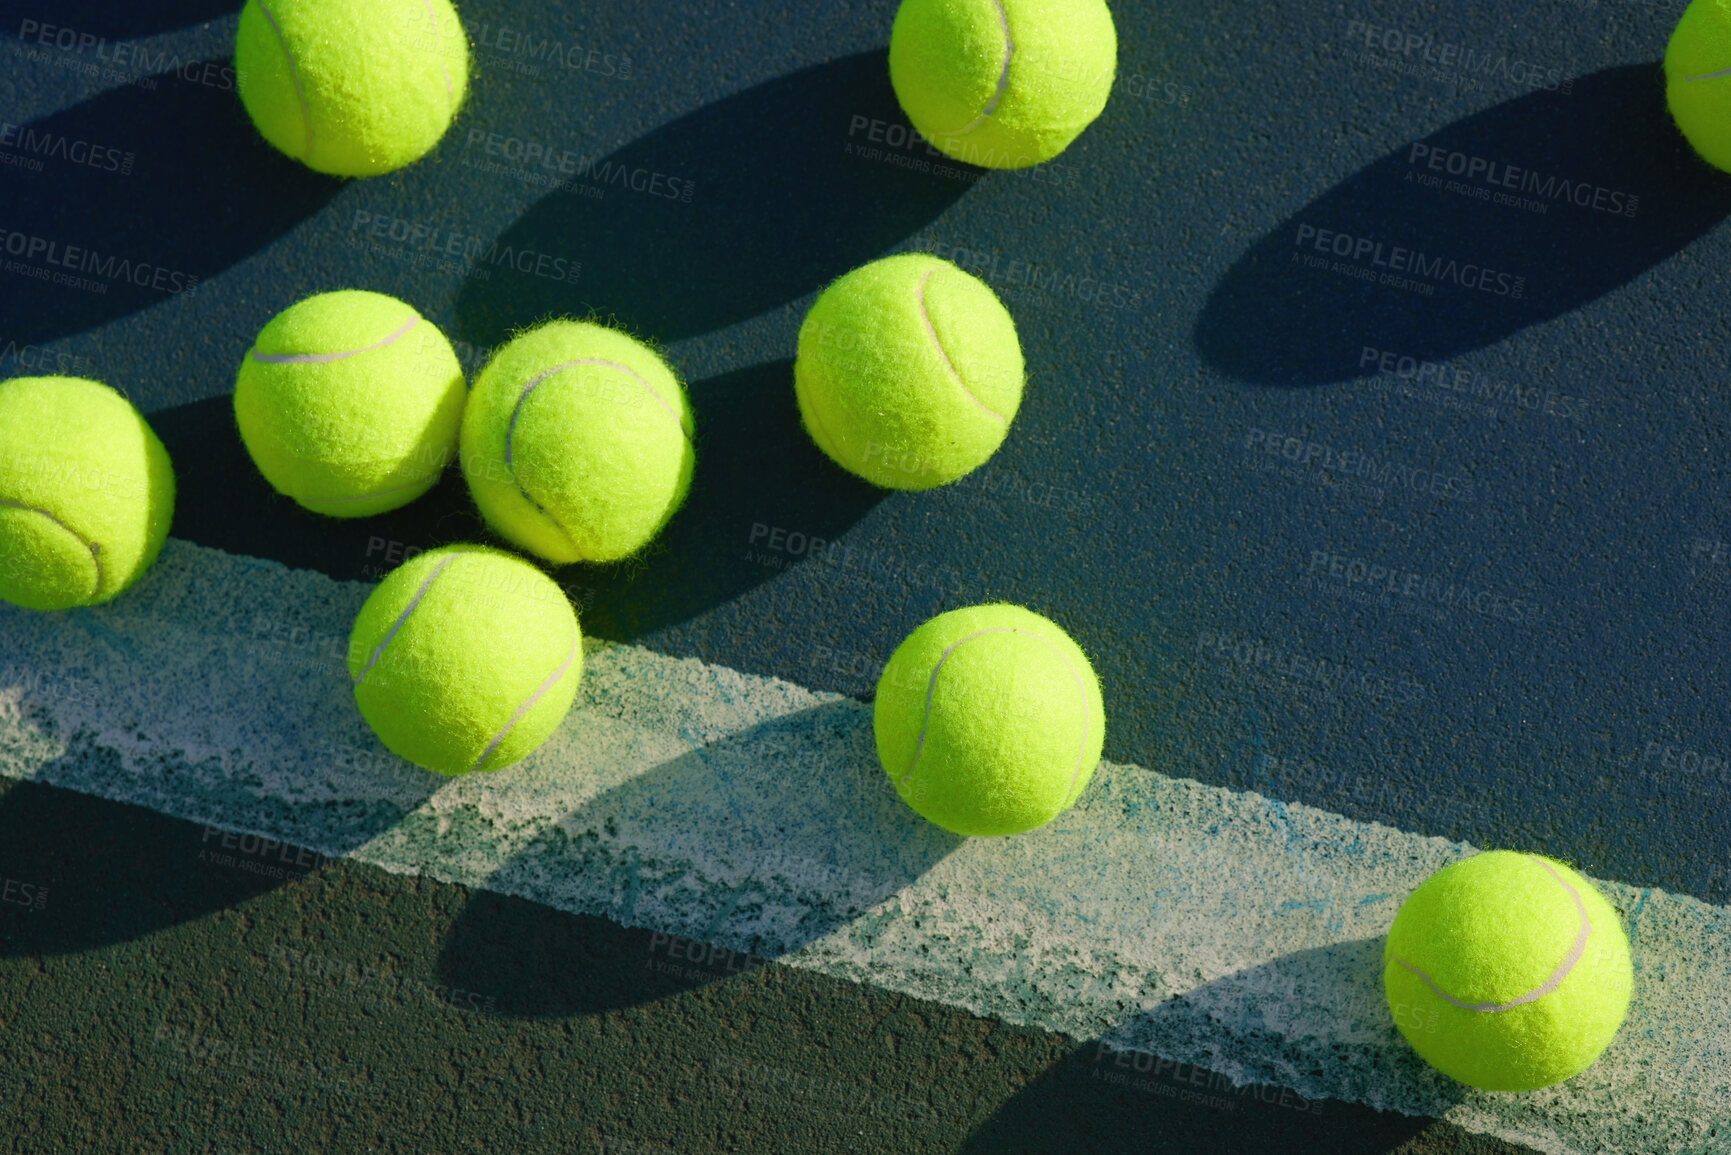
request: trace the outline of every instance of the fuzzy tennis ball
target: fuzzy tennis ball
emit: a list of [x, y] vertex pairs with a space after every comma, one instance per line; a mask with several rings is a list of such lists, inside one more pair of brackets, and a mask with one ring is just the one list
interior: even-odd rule
[[448, 775], [502, 769], [531, 754], [559, 726], [572, 704], [582, 672], [582, 646], [577, 619], [562, 590], [540, 570], [519, 557], [482, 546], [463, 545], [423, 552], [390, 573], [367, 599], [354, 623], [347, 660], [356, 702], [366, 721], [389, 750], [426, 769]]
[[903, 254], [872, 262], [841, 277], [823, 292], [800, 326], [794, 386], [803, 424], [817, 445], [841, 467], [879, 486], [897, 489], [926, 489], [958, 479], [984, 463], [1002, 443], [1021, 401], [1025, 367], [1013, 320], [989, 286], [948, 262], [925, 254]]
[[274, 488], [311, 511], [337, 517], [364, 517], [399, 507], [426, 493], [455, 455], [466, 392], [462, 368], [444, 335], [406, 303], [372, 291], [344, 290], [312, 296], [287, 308], [264, 327], [238, 372], [233, 404], [241, 436], [256, 466]]
[[1046, 161], [1062, 152], [1103, 111], [1114, 80], [1117, 36], [1105, 0], [903, 0], [894, 19], [889, 52], [890, 77], [897, 96], [915, 129], [951, 158], [988, 168], [1016, 169]]
[[1429, 877], [1404, 901], [1385, 940], [1385, 995], [1399, 1031], [1425, 1060], [1452, 1079], [1488, 1091], [1527, 1091], [1570, 1078], [1590, 1066], [1618, 1032], [1631, 998], [1632, 970], [1628, 944], [1615, 909], [1587, 880], [1560, 862], [1533, 854], [1494, 850], [1456, 862]]
[[278, 150], [319, 172], [344, 176], [374, 176], [401, 168], [426, 155], [442, 138], [466, 95], [469, 64], [468, 42], [450, 0], [246, 0], [239, 19], [234, 58], [237, 88], [246, 111], [263, 137]]
[[174, 477], [167, 451], [144, 419], [123, 395], [98, 382], [71, 377], [34, 377], [0, 381], [0, 598], [31, 610], [59, 610], [109, 601], [137, 580], [156, 558], [168, 534], [174, 504]]
[[1100, 684], [1085, 654], [1059, 626], [1028, 609], [1008, 604], [990, 604], [944, 612], [921, 625], [897, 647], [878, 682], [872, 718], [880, 762], [904, 802], [929, 821], [962, 835], [1008, 835], [1040, 827], [1071, 806], [1087, 785], [1101, 756], [1105, 720]]
[[620, 331], [590, 322], [555, 320], [520, 335], [500, 349], [478, 377], [462, 424], [461, 455], [471, 494], [489, 526], [516, 545], [554, 563], [615, 561], [636, 553], [653, 539], [686, 498], [695, 465], [693, 415], [677, 375], [651, 348]]
[[1724, 0], [1691, 0], [1671, 35], [1664, 60], [1667, 100], [1671, 114], [1685, 137], [1704, 160], [1720, 169], [1731, 171], [1731, 6]]

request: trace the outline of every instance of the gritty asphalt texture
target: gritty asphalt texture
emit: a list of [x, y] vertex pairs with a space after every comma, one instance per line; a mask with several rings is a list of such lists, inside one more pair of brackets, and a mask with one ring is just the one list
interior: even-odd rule
[[[374, 580], [407, 551], [484, 536], [455, 470], [429, 497], [389, 516], [342, 524], [301, 512], [258, 479], [235, 436], [228, 396], [238, 361], [269, 316], [309, 292], [356, 286], [402, 295], [447, 330], [471, 371], [512, 331], [551, 313], [610, 316], [663, 346], [688, 382], [700, 430], [694, 495], [647, 557], [629, 565], [558, 570], [590, 633], [863, 697], [898, 640], [933, 612], [986, 599], [1015, 599], [1059, 620], [1088, 651], [1106, 686], [1107, 757], [1427, 833], [1556, 854], [1590, 873], [1724, 902], [1731, 894], [1720, 597], [1731, 585], [1724, 360], [1731, 180], [1698, 163], [1666, 119], [1658, 62], [1680, 3], [1118, 4], [1119, 81], [1104, 116], [1055, 164], [1015, 175], [952, 165], [907, 142], [883, 61], [894, 4], [846, 2], [812, 8], [464, 0], [476, 61], [470, 101], [436, 154], [398, 174], [358, 183], [325, 179], [272, 152], [247, 125], [227, 71], [233, 4], [0, 1], [0, 121], [104, 148], [107, 165], [0, 166], [0, 229], [145, 261], [165, 274], [153, 285], [53, 286], [11, 268], [0, 279], [0, 374], [77, 371], [126, 389], [166, 441], [180, 474], [176, 536], [353, 580]], [[176, 864], [131, 926], [71, 935], [45, 959], [9, 948], [8, 1024], [6, 1071], [74, 1071], [91, 1105], [43, 1126], [100, 1126], [126, 1083], [109, 1067], [110, 1023], [142, 1070], [167, 1080], [149, 1019], [163, 1007], [237, 1042], [249, 1038], [273, 943], [314, 940], [338, 958], [374, 957], [361, 899], [385, 901], [405, 942], [436, 943], [444, 888], [339, 867], [266, 894], [190, 880]], [[810, 446], [792, 405], [791, 360], [800, 316], [826, 282], [864, 260], [913, 247], [953, 258], [994, 285], [1017, 320], [1031, 374], [1023, 409], [994, 461], [954, 488], [893, 495], [850, 479]], [[856, 1046], [888, 997], [769, 967], [742, 978], [557, 1014], [461, 1019], [407, 1045], [388, 1026], [353, 1036], [356, 1069], [373, 1053], [449, 1090], [489, 1070], [499, 1111], [541, 1102], [499, 1087], [540, 1077], [608, 1120], [662, 1120], [672, 1149], [794, 1149], [815, 1133], [847, 1150], [836, 1117], [756, 1115], [739, 1096], [706, 1107], [683, 1079], [725, 1040], [790, 1070], [830, 1046]], [[860, 1080], [908, 1049], [997, 1103], [969, 1140], [989, 1150], [993, 1126], [1038, 1149], [1071, 1149], [1046, 1104], [1076, 1098], [1078, 1125], [1133, 1126], [1138, 1146], [1208, 1124], [1146, 1094], [1111, 1108], [1061, 1079], [1052, 1040], [975, 1051], [966, 1017], [920, 1007], [875, 1057], [833, 1052], [835, 1078]], [[169, 1078], [161, 1091], [162, 1147], [215, 1151], [230, 1090]], [[271, 1045], [313, 1056], [345, 1030], [278, 991]], [[141, 837], [117, 843], [105, 896], [122, 894], [158, 849]], [[1552, 181], [1517, 204], [1488, 183], [1513, 168]], [[569, 157], [620, 180], [576, 176], [525, 158]], [[1252, 1151], [1256, 1125], [1240, 1112], [1220, 1125]], [[497, 1128], [478, 1092], [462, 1127]], [[69, 898], [37, 921], [89, 920]], [[1338, 1133], [1356, 1142], [1381, 1133], [1370, 1117]], [[1450, 177], [1453, 156], [1500, 165]], [[640, 1026], [656, 1043], [604, 1049]], [[603, 928], [539, 914], [576, 936]], [[1331, 1103], [1319, 1126], [1358, 1116]]]

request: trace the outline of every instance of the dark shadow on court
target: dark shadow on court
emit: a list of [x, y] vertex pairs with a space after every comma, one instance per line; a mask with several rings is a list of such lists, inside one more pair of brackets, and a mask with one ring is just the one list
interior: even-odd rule
[[[1355, 1102], [1307, 1098], [1287, 1087], [1310, 1073], [1315, 1060], [1285, 1050], [1277, 1020], [1294, 1000], [1348, 1000], [1364, 1015], [1388, 1021], [1381, 997], [1381, 937], [1303, 951], [1233, 974], [1157, 1006], [1106, 1035], [1081, 1045], [1025, 1088], [970, 1134], [960, 1150], [971, 1154], [1115, 1149], [1122, 1144], [1153, 1152], [1315, 1152], [1322, 1155], [1420, 1150], [1436, 1150], [1512, 1153], [1526, 1150], [1466, 1133], [1439, 1120], [1378, 1111]], [[1374, 1065], [1361, 1049], [1342, 1050], [1338, 1062], [1363, 1064], [1366, 1079], [1423, 1080], [1436, 1094], [1439, 1110], [1465, 1097], [1465, 1089], [1425, 1068], [1388, 1022], [1389, 1049]], [[1193, 1056], [1262, 1053], [1271, 1060], [1240, 1087], [1208, 1062], [1162, 1058], [1161, 1052]], [[1157, 1040], [1138, 1047], [1124, 1040], [1132, 1038]]]
[[[578, 605], [585, 634], [629, 641], [717, 606], [783, 572], [759, 559], [754, 525], [788, 527], [815, 538], [834, 540], [866, 514], [886, 494], [830, 463], [803, 432], [793, 398], [791, 361], [776, 361], [697, 382], [689, 390], [697, 422], [697, 466], [687, 503], [642, 556], [611, 566], [565, 566], [550, 571]], [[173, 535], [235, 554], [270, 558], [292, 567], [314, 569], [341, 580], [376, 580], [415, 551], [477, 539], [512, 548], [486, 529], [455, 466], [430, 493], [400, 509], [363, 519], [334, 519], [312, 513], [272, 490], [249, 458], [235, 425], [230, 395], [154, 412], [148, 418], [168, 450], [179, 475]], [[794, 564], [825, 564], [818, 556], [784, 559]]]
[[555, 571], [559, 580], [582, 590], [584, 632], [615, 640], [632, 640], [700, 615], [781, 574], [775, 563], [826, 565], [823, 553], [780, 556], [767, 550], [765, 534], [753, 536], [755, 527], [783, 527], [823, 541], [835, 541], [887, 496], [886, 492], [844, 471], [819, 450], [801, 426], [793, 394], [792, 362], [770, 362], [699, 382], [689, 388], [697, 429], [697, 465], [688, 501], [640, 558], [614, 566], [571, 566]]
[[1731, 178], [1698, 159], [1670, 120], [1657, 64], [1613, 67], [1573, 80], [1571, 93], [1536, 91], [1476, 114], [1389, 154], [1318, 197], [1251, 246], [1214, 286], [1193, 332], [1203, 359], [1224, 374], [1261, 385], [1314, 385], [1353, 379], [1379, 371], [1367, 348], [1433, 363], [1480, 349], [1612, 293], [1683, 249], [1731, 213]]
[[[610, 919], [574, 916], [517, 898], [475, 890], [442, 947], [438, 968], [442, 984], [497, 994], [500, 1014], [526, 1018], [561, 1017], [637, 1004], [732, 977], [835, 931], [927, 872], [965, 840], [916, 817], [898, 798], [876, 761], [869, 719], [857, 702], [842, 700], [772, 720], [663, 763], [605, 793], [548, 831], [494, 874], [488, 890], [533, 895], [545, 881], [583, 875], [615, 899]], [[674, 912], [693, 925], [684, 938], [625, 928], [642, 920], [663, 925]], [[664, 834], [679, 831], [679, 848], [674, 854], [642, 847], [665, 845]], [[813, 748], [841, 752], [818, 763], [801, 756]]]
[[720, 328], [800, 298], [921, 229], [967, 192], [982, 171], [931, 155], [923, 144], [898, 148], [870, 139], [872, 122], [907, 127], [888, 80], [886, 51], [876, 50], [824, 63], [762, 84], [693, 112], [600, 159], [586, 158], [573, 174], [469, 146], [464, 155], [512, 170], [525, 168], [571, 187], [548, 192], [497, 240], [501, 251], [567, 254], [583, 263], [578, 285], [530, 277], [470, 276], [458, 295], [460, 336], [480, 346], [495, 345], [536, 318], [597, 310], [645, 336], [666, 342]]
[[269, 148], [251, 125], [233, 88], [233, 71], [225, 60], [188, 64], [188, 73], [208, 82], [188, 82], [172, 71], [120, 86], [24, 126], [0, 150], [8, 155], [0, 170], [0, 201], [8, 209], [0, 237], [0, 313], [8, 340], [43, 344], [138, 312], [183, 294], [282, 236], [329, 201], [343, 182], [314, 172]]
[[[33, 3], [29, 0], [5, 0], [0, 3], [0, 35], [22, 40], [27, 46], [49, 47], [80, 52], [85, 58], [99, 63], [95, 45], [77, 37], [90, 37], [120, 40], [144, 37], [234, 15], [241, 5], [234, 0], [153, 0], [148, 5], [137, 0], [57, 0], [52, 4]], [[111, 54], [116, 46], [105, 44], [104, 49]], [[40, 41], [46, 35], [50, 44], [46, 45]]]
[[172, 535], [234, 554], [268, 558], [291, 567], [313, 569], [340, 580], [376, 580], [410, 553], [464, 541], [490, 540], [458, 471], [452, 467], [429, 493], [399, 509], [365, 519], [332, 518], [310, 512], [274, 490], [255, 467], [238, 433], [231, 395], [226, 394], [148, 414], [148, 420], [166, 447], [176, 468], [177, 486]]
[[238, 836], [226, 847], [224, 834], [142, 808], [30, 783], [0, 780], [0, 875], [19, 884], [10, 888], [14, 900], [28, 896], [30, 902], [0, 902], [0, 957], [62, 955], [135, 940], [239, 904], [282, 886], [323, 862], [319, 857], [290, 848], [274, 847], [268, 854], [256, 838], [242, 852]]

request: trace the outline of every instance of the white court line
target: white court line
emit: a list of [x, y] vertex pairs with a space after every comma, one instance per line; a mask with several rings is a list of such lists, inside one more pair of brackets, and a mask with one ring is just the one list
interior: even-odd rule
[[[1126, 765], [1103, 763], [1077, 807], [1040, 832], [1012, 839], [956, 839], [922, 822], [901, 804], [873, 755], [869, 707], [851, 699], [619, 644], [593, 650], [574, 713], [542, 750], [512, 771], [444, 781], [381, 753], [352, 705], [343, 660], [350, 620], [371, 588], [172, 540], [145, 580], [115, 603], [73, 616], [0, 608], [0, 771], [377, 864], [766, 954], [790, 964], [1088, 1040], [1100, 1037], [1252, 1081], [1453, 1122], [1547, 1151], [1707, 1150], [1706, 1127], [1727, 1119], [1731, 1073], [1731, 911], [1661, 891], [1600, 883], [1630, 928], [1637, 972], [1632, 1020], [1596, 1067], [1564, 1086], [1524, 1095], [1469, 1093], [1423, 1067], [1393, 1029], [1380, 992], [1380, 939], [1403, 895], [1469, 847]], [[119, 759], [77, 756], [95, 746], [118, 752]]]

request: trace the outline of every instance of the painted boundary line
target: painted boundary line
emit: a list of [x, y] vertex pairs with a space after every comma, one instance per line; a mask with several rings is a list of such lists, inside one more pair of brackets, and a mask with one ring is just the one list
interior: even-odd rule
[[1042, 831], [1015, 839], [956, 839], [905, 810], [874, 760], [868, 705], [626, 645], [593, 645], [576, 710], [544, 748], [513, 771], [444, 781], [384, 754], [352, 706], [343, 660], [350, 620], [371, 588], [172, 540], [145, 582], [109, 607], [52, 615], [0, 606], [0, 771], [366, 862], [733, 947], [1010, 1021], [1211, 1067], [1233, 1078], [1450, 1121], [1546, 1151], [1709, 1151], [1731, 1111], [1731, 911], [1657, 890], [1601, 883], [1631, 933], [1638, 983], [1630, 1023], [1597, 1066], [1564, 1086], [1522, 1096], [1470, 1093], [1426, 1069], [1394, 1031], [1380, 993], [1380, 940], [1402, 897], [1427, 874], [1472, 848], [1129, 766], [1104, 763], [1077, 807]]

